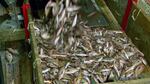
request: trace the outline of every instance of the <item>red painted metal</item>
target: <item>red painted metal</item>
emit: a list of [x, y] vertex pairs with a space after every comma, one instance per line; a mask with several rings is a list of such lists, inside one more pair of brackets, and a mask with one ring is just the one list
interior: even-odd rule
[[[127, 6], [125, 12], [125, 14], [124, 14], [121, 26], [122, 27], [122, 31], [125, 32], [127, 27], [128, 22], [128, 18], [129, 18], [132, 8], [133, 3], [132, 0], [128, 0]], [[136, 1], [138, 0], [133, 0]]]
[[28, 29], [28, 10], [30, 7], [30, 5], [28, 4], [23, 4], [22, 9], [24, 20], [24, 27], [26, 39], [29, 39], [29, 34], [30, 36]]
[[133, 0], [133, 1], [136, 5], [138, 2], [138, 0]]

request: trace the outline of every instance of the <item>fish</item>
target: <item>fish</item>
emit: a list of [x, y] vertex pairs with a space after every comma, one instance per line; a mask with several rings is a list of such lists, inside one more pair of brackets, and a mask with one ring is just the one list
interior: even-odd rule
[[69, 37], [68, 41], [69, 45], [72, 45], [75, 41], [75, 39], [73, 37]]
[[89, 55], [81, 53], [79, 54], [72, 54], [75, 56], [87, 57]]
[[112, 70], [110, 69], [102, 69], [101, 72], [110, 72]]
[[77, 18], [78, 18], [77, 14], [74, 18], [72, 25], [72, 27], [75, 27], [77, 23]]
[[65, 55], [61, 54], [53, 54], [50, 56], [55, 57], [67, 57], [67, 55], [63, 54]]
[[136, 67], [134, 73], [135, 71], [135, 76], [137, 77], [144, 71], [144, 67], [146, 67], [142, 64], [141, 64]]
[[61, 26], [57, 32], [56, 36], [59, 36], [63, 29], [63, 26], [62, 28]]
[[90, 13], [87, 17], [90, 17], [96, 14], [98, 12], [94, 12]]
[[58, 42], [60, 38], [60, 36], [57, 36], [55, 40], [54, 39], [54, 44], [55, 46]]
[[49, 33], [45, 32], [41, 34], [41, 36], [43, 39], [48, 40], [50, 38]]
[[140, 58], [141, 60], [144, 65], [147, 65], [146, 59], [145, 61], [141, 56]]
[[87, 60], [89, 61], [84, 61], [85, 64], [90, 64], [96, 61], [94, 60]]
[[87, 84], [91, 84], [91, 79], [90, 81], [89, 77], [84, 76], [83, 78], [87, 81]]
[[52, 9], [52, 13], [54, 17], [55, 16], [58, 14], [59, 10], [59, 6], [56, 4], [55, 4]]
[[79, 71], [80, 69], [80, 67], [76, 67], [78, 68], [72, 68], [66, 69], [65, 74], [73, 74]]
[[10, 48], [6, 49], [11, 53], [16, 55], [20, 55], [19, 54], [18, 50]]
[[45, 15], [48, 16], [49, 11], [50, 13], [50, 8], [56, 6], [56, 3], [51, 1], [52, 0], [48, 0], [50, 1], [46, 4], [45, 9]]
[[65, 6], [68, 7], [70, 3], [70, 0], [66, 0]]
[[62, 12], [62, 13], [59, 18], [59, 22], [63, 20], [65, 18], [66, 14], [66, 10], [64, 9]]
[[61, 4], [60, 7], [58, 14], [59, 16], [61, 14], [64, 9], [64, 4]]
[[5, 56], [7, 61], [9, 62], [7, 63], [12, 63], [13, 59], [13, 55], [10, 53], [11, 52], [5, 51], [6, 56]]
[[59, 73], [59, 78], [58, 78], [60, 81], [63, 77], [65, 73], [65, 69], [64, 68], [60, 70]]
[[102, 83], [104, 83], [105, 80], [99, 75], [96, 75], [97, 80], [98, 80]]
[[115, 63], [113, 67], [118, 77], [120, 77], [120, 70], [119, 72], [117, 65], [116, 67]]
[[44, 51], [42, 47], [40, 50], [40, 54], [38, 55], [43, 55], [44, 53]]
[[43, 69], [42, 74], [44, 74], [50, 71], [50, 68], [48, 68], [44, 70]]
[[[117, 30], [108, 30], [104, 27], [98, 27], [92, 28], [91, 26], [87, 25], [88, 23], [82, 19], [82, 15], [80, 14], [80, 10], [83, 6], [80, 5], [80, 2], [78, 5], [78, 0], [58, 0], [54, 1], [50, 0], [47, 4], [45, 8], [45, 16], [52, 12], [51, 19], [45, 24], [42, 19], [38, 20], [34, 20], [34, 27], [36, 39], [38, 44], [37, 43], [38, 48], [37, 48], [39, 56], [41, 60], [42, 70], [43, 77], [45, 82], [53, 84], [82, 84], [80, 83], [88, 84], [92, 84], [91, 78], [97, 84], [106, 82], [109, 80], [126, 80], [136, 78], [142, 73], [144, 69], [147, 64], [146, 60], [144, 58], [144, 54], [138, 50], [124, 32]], [[100, 12], [96, 2], [92, 0], [92, 5]], [[92, 12], [89, 16], [89, 17], [96, 13]]]
[[136, 66], [137, 65], [134, 65], [132, 66], [126, 70], [126, 73], [134, 70]]
[[44, 80], [44, 84], [52, 84], [52, 82], [48, 80]]
[[65, 67], [60, 70], [59, 75], [59, 79], [58, 77], [59, 80], [62, 79], [65, 73], [66, 69], [70, 64], [69, 61], [65, 66]]
[[81, 8], [78, 6], [70, 6], [65, 9], [69, 12], [73, 12], [79, 10]]

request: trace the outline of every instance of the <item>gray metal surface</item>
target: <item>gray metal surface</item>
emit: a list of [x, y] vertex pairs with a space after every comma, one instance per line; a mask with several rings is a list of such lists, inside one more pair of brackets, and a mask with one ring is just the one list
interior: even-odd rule
[[0, 29], [3, 29], [1, 28], [6, 29], [6, 28], [9, 29], [13, 28], [14, 29], [19, 27], [18, 23], [14, 20], [7, 20], [3, 21], [0, 25]]
[[8, 16], [4, 16], [6, 13], [6, 9], [0, 5], [0, 29], [3, 28], [17, 28], [21, 26], [19, 26], [20, 24], [18, 20], [18, 17], [17, 17], [20, 12], [20, 8], [16, 7], [16, 0], [5, 0], [9, 6], [9, 14], [11, 18], [8, 18]]

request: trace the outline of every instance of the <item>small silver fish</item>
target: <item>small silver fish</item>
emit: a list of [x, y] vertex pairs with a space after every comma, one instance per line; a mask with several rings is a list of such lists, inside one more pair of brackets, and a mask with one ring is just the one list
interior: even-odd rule
[[135, 71], [135, 76], [138, 77], [143, 71], [145, 66], [142, 64], [140, 65], [139, 65], [136, 67], [134, 73]]
[[58, 14], [59, 10], [59, 7], [56, 3], [52, 8], [52, 12], [53, 16], [56, 16]]
[[63, 27], [60, 27], [56, 35], [57, 36], [59, 36], [63, 29]]
[[48, 80], [44, 80], [44, 84], [52, 84], [52, 82]]
[[126, 70], [126, 72], [133, 71], [135, 68], [136, 67], [142, 63], [143, 62], [139, 61], [132, 66]]
[[96, 60], [87, 60], [89, 61], [84, 61], [85, 64], [90, 64]]
[[42, 71], [43, 75], [44, 74], [48, 72], [49, 70], [50, 72], [50, 68], [48, 68]]
[[[100, 75], [96, 75], [96, 78], [102, 83], [104, 83], [105, 79], [104, 81], [103, 79]], [[98, 84], [99, 84], [99, 83], [98, 82]]]
[[50, 36], [47, 32], [43, 32], [45, 33], [41, 34], [41, 37], [46, 40], [50, 38]]
[[76, 17], [75, 15], [72, 25], [72, 27], [75, 27], [77, 23], [77, 19], [78, 17], [76, 13]]
[[145, 61], [141, 56], [140, 58], [141, 60], [144, 65], [147, 65], [146, 59]]
[[65, 73], [66, 69], [70, 64], [69, 61], [65, 66], [65, 67], [60, 70], [59, 75], [59, 80], [62, 79]]
[[62, 12], [62, 13], [59, 18], [59, 22], [62, 21], [64, 20], [62, 19], [64, 19], [66, 15], [66, 11], [65, 8]]
[[66, 3], [65, 4], [67, 8], [69, 6], [70, 0], [66, 0]]
[[78, 68], [72, 68], [66, 69], [65, 74], [73, 74], [79, 71], [80, 70], [79, 66]]
[[55, 46], [58, 42], [60, 38], [60, 36], [57, 36], [55, 40], [54, 39], [54, 44]]
[[75, 56], [85, 57], [89, 55], [85, 54], [81, 54], [83, 53], [79, 54], [72, 54]]
[[120, 73], [117, 66], [116, 65], [115, 63], [113, 67], [116, 72], [117, 76], [120, 77]]
[[10, 64], [13, 60], [13, 56], [10, 52], [6, 51], [5, 54], [6, 52], [6, 59]]
[[90, 81], [89, 77], [84, 76], [83, 78], [87, 81], [87, 84], [91, 84], [91, 79]]
[[8, 48], [7, 50], [13, 54], [14, 54], [18, 55], [19, 53], [16, 49]]
[[63, 69], [60, 69], [59, 74], [59, 78], [57, 79], [61, 80], [63, 77], [65, 73], [65, 68], [61, 68]]
[[58, 14], [59, 15], [60, 15], [64, 8], [64, 4], [61, 4], [60, 7]]
[[73, 37], [69, 37], [68, 41], [69, 45], [72, 45], [75, 41], [75, 39]]
[[45, 9], [45, 15], [48, 16], [48, 14], [50, 11], [49, 12], [50, 8], [51, 7], [57, 6], [56, 5], [56, 3], [51, 1], [51, 0], [46, 4]]
[[69, 12], [73, 12], [79, 10], [81, 8], [78, 6], [70, 6], [65, 9]]

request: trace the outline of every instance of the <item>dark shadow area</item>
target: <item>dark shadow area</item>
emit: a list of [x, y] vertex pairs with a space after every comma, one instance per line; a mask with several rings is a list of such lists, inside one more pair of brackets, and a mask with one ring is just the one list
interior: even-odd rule
[[1, 57], [0, 59], [0, 84], [4, 84], [3, 75], [2, 69], [1, 66], [2, 68]]

